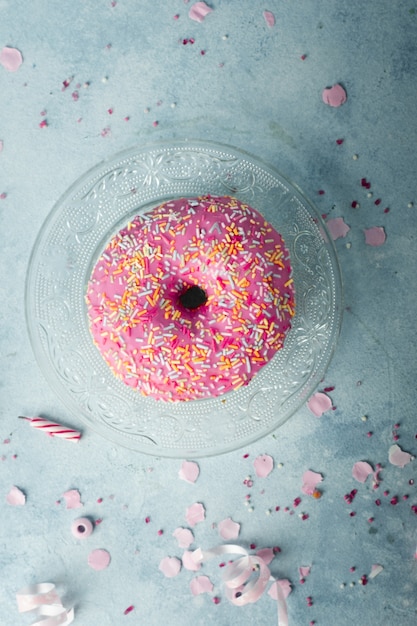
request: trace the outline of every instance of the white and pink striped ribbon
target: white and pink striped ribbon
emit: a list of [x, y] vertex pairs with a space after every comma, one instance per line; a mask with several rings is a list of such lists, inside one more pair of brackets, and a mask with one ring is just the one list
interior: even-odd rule
[[77, 442], [81, 439], [81, 434], [79, 431], [69, 428], [58, 423], [56, 423], [41, 417], [33, 417], [19, 416], [19, 418], [29, 421], [31, 426], [46, 433], [50, 436], [62, 438], [73, 442]]
[[66, 626], [72, 623], [74, 619], [74, 612], [73, 608], [67, 609], [63, 606], [60, 598], [56, 591], [54, 583], [40, 583], [38, 584], [30, 585], [20, 590], [16, 595], [18, 610], [20, 613], [32, 611], [38, 616], [42, 618], [31, 625], [33, 626]]
[[[226, 566], [223, 572], [223, 581], [226, 587], [226, 595], [231, 602], [238, 606], [256, 602], [263, 594], [270, 580], [275, 582], [275, 578], [271, 576], [270, 571], [265, 561], [257, 555], [251, 555], [243, 548], [237, 545], [227, 544], [204, 551], [199, 548], [192, 553], [192, 557], [195, 562], [199, 563], [224, 554], [237, 554], [241, 556]], [[279, 584], [276, 585], [278, 618], [278, 626], [288, 626], [288, 614], [285, 596]]]

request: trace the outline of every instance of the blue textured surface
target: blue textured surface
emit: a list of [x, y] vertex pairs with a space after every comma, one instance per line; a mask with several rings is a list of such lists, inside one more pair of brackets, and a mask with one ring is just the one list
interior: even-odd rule
[[[407, 451], [417, 454], [415, 410], [416, 350], [416, 164], [417, 126], [415, 120], [417, 7], [411, 2], [305, 1], [301, 3], [211, 2], [213, 12], [200, 24], [190, 20], [185, 2], [120, 1], [56, 3], [0, 0], [0, 45], [20, 48], [25, 62], [15, 74], [0, 67], [0, 138], [5, 144], [0, 156], [0, 199], [1, 265], [1, 327], [0, 442], [2, 460], [0, 476], [0, 623], [6, 626], [31, 622], [16, 612], [15, 592], [26, 584], [51, 580], [64, 592], [66, 605], [74, 605], [79, 626], [116, 626], [130, 623], [188, 625], [275, 623], [277, 609], [267, 594], [256, 604], [240, 608], [229, 605], [220, 586], [220, 571], [214, 563], [205, 568], [223, 601], [216, 606], [209, 595], [193, 598], [188, 587], [193, 574], [183, 569], [177, 578], [166, 579], [157, 568], [164, 555], [182, 555], [171, 532], [185, 523], [185, 508], [197, 500], [206, 506], [207, 518], [195, 528], [196, 546], [207, 548], [222, 541], [212, 525], [229, 516], [241, 523], [240, 544], [282, 547], [271, 567], [274, 575], [292, 580], [293, 591], [288, 600], [290, 625], [384, 625], [411, 626], [417, 622], [417, 584], [415, 492], [415, 461], [400, 470], [387, 462], [394, 423], [400, 423], [398, 443]], [[300, 185], [328, 217], [343, 216], [352, 230], [336, 243], [344, 277], [346, 310], [338, 349], [321, 388], [334, 385], [331, 395], [336, 409], [316, 419], [306, 407], [273, 435], [245, 449], [221, 457], [199, 460], [201, 474], [195, 486], [178, 480], [179, 461], [156, 459], [119, 448], [86, 429], [77, 446], [35, 432], [16, 415], [42, 415], [83, 428], [76, 415], [70, 415], [49, 388], [37, 366], [27, 336], [24, 315], [24, 283], [30, 251], [43, 222], [55, 202], [75, 179], [102, 159], [135, 144], [170, 138], [202, 138], [235, 145], [261, 157]], [[383, 466], [379, 490], [351, 478], [352, 465], [361, 459]], [[89, 539], [79, 544], [70, 533], [71, 521], [80, 514], [104, 519]], [[301, 494], [302, 473], [309, 468], [324, 474], [323, 496], [318, 502]], [[322, 104], [322, 88], [341, 82], [349, 95], [344, 106], [334, 109]], [[86, 559], [92, 548], [107, 548], [113, 557], [109, 568], [99, 573], [89, 569]], [[253, 460], [263, 452], [273, 456], [276, 466], [267, 480], [254, 477]], [[383, 225], [388, 238], [378, 249], [365, 245], [363, 229]], [[84, 508], [70, 511], [56, 503], [69, 488], [79, 488]], [[28, 494], [26, 507], [10, 507], [4, 499], [13, 484]], [[385, 570], [364, 587], [356, 582], [378, 562]], [[268, 28], [261, 14], [266, 7], [276, 15], [276, 27]], [[298, 566], [313, 565], [304, 586], [299, 583]], [[293, 514], [284, 510], [300, 494], [303, 500]], [[342, 496], [357, 487], [355, 501], [348, 507]], [[360, 182], [364, 176], [372, 183], [370, 199]], [[243, 500], [250, 491], [254, 511], [250, 513]], [[250, 490], [242, 482], [250, 474], [255, 482]], [[47, 128], [40, 128], [41, 112], [46, 110]], [[124, 617], [123, 610], [133, 603], [136, 609]], [[62, 91], [63, 81], [73, 77], [70, 87]], [[307, 607], [306, 596], [313, 596], [314, 606]], [[180, 43], [193, 36], [195, 44]], [[298, 512], [310, 514], [303, 522]], [[389, 504], [396, 494], [400, 503]]]

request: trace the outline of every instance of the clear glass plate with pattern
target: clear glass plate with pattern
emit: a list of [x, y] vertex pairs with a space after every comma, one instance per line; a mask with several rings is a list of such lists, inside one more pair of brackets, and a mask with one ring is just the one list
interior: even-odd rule
[[[177, 141], [130, 149], [96, 166], [75, 183], [55, 205], [39, 233], [30, 261], [26, 286], [26, 317], [33, 349], [41, 369], [60, 399], [91, 428], [116, 443], [151, 455], [182, 458], [207, 456], [227, 452], [244, 446], [276, 430], [304, 404], [324, 375], [334, 351], [340, 329], [342, 313], [342, 288], [340, 271], [333, 243], [318, 212], [298, 188], [274, 169], [253, 156], [233, 147], [200, 141]], [[146, 398], [123, 383], [113, 375], [93, 343], [89, 330], [84, 296], [92, 268], [110, 238], [131, 218], [169, 199], [209, 194], [231, 195], [256, 208], [283, 236], [290, 253], [296, 297], [296, 314], [284, 346], [255, 376], [247, 386], [213, 399], [169, 403]]]

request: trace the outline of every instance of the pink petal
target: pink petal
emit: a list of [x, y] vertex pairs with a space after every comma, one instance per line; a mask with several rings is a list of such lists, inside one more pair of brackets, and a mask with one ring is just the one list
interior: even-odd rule
[[11, 72], [17, 71], [21, 65], [23, 61], [20, 51], [14, 48], [8, 47], [4, 47], [0, 53], [0, 64], [7, 70]]
[[190, 584], [190, 588], [193, 595], [198, 595], [204, 593], [210, 593], [213, 589], [213, 585], [210, 580], [207, 576], [198, 576], [191, 580]]
[[179, 478], [186, 481], [190, 483], [195, 483], [199, 475], [199, 467], [197, 463], [190, 461], [183, 461], [183, 462], [179, 471]]
[[325, 88], [322, 93], [322, 98], [324, 103], [330, 106], [334, 107], [338, 107], [345, 103], [347, 98], [347, 95], [344, 89], [339, 83], [329, 88]]
[[350, 231], [350, 227], [345, 223], [343, 217], [338, 217], [336, 218], [329, 219], [326, 223], [333, 240], [340, 238], [344, 238], [349, 231]]
[[281, 579], [272, 583], [272, 584], [268, 592], [272, 599], [276, 600], [278, 599], [277, 590], [277, 585], [280, 586], [284, 596], [286, 598], [288, 597], [292, 590], [290, 581], [287, 579]]
[[230, 540], [235, 539], [238, 537], [240, 530], [240, 524], [234, 521], [229, 517], [218, 523], [218, 527], [219, 533], [222, 538], [226, 540]]
[[161, 560], [159, 565], [159, 569], [165, 576], [169, 578], [174, 577], [178, 575], [181, 569], [181, 561], [176, 557], [166, 557]]
[[369, 463], [362, 461], [358, 461], [360, 462], [355, 463], [352, 469], [352, 475], [358, 482], [364, 483], [367, 479], [370, 474], [373, 474], [374, 471], [372, 467]]
[[75, 489], [73, 489], [64, 493], [63, 496], [65, 500], [66, 504], [66, 508], [69, 509], [79, 508], [83, 506], [80, 499], [81, 497], [79, 491]]
[[91, 552], [88, 557], [88, 563], [91, 568], [98, 571], [107, 568], [110, 563], [111, 559], [109, 552], [103, 549], [96, 549]]
[[3, 140], [0, 140], [0, 153], [3, 149], [4, 145]]
[[300, 566], [299, 569], [299, 573], [302, 578], [306, 578], [309, 575], [311, 570], [311, 566]]
[[193, 527], [199, 522], [203, 521], [205, 518], [205, 510], [204, 506], [200, 503], [195, 503], [186, 509], [186, 519], [188, 524]]
[[182, 548], [188, 548], [194, 541], [194, 535], [190, 530], [185, 528], [180, 527], [173, 531], [173, 535], [177, 540], [178, 546]]
[[274, 466], [274, 462], [272, 457], [268, 455], [260, 455], [255, 459], [254, 464], [255, 472], [258, 477], [267, 477], [271, 472]]
[[263, 16], [267, 25], [271, 28], [275, 25], [275, 17], [273, 13], [267, 10], [263, 12]]
[[268, 565], [274, 559], [275, 555], [275, 554], [272, 548], [263, 548], [265, 549], [261, 549], [256, 552], [256, 555], [260, 558]]
[[403, 467], [415, 458], [407, 452], [403, 451], [396, 443], [390, 447], [389, 452], [389, 462], [394, 465], [399, 467]]
[[368, 576], [369, 579], [371, 579], [375, 577], [380, 574], [383, 571], [384, 567], [378, 564], [373, 564], [371, 568], [371, 572]]
[[303, 475], [302, 479], [303, 483], [301, 488], [302, 492], [308, 495], [312, 495], [317, 485], [323, 480], [323, 476], [319, 473], [309, 470], [307, 470]]
[[201, 569], [201, 563], [197, 563], [193, 557], [193, 552], [191, 551], [185, 551], [183, 554], [182, 559], [182, 563], [185, 569], [192, 571], [197, 571]]
[[13, 486], [6, 497], [6, 500], [9, 505], [16, 506], [21, 506], [25, 505], [26, 500], [26, 496], [25, 495], [18, 487], [14, 486]]
[[383, 227], [373, 227], [368, 229], [364, 229], [365, 237], [365, 243], [371, 246], [375, 247], [380, 246], [384, 243], [386, 239], [386, 235], [385, 231]]
[[320, 417], [323, 413], [332, 408], [332, 402], [329, 396], [322, 392], [317, 392], [311, 397], [307, 403], [307, 405], [310, 410], [316, 417]]
[[190, 7], [189, 13], [189, 17], [194, 20], [198, 22], [202, 22], [207, 14], [208, 14], [214, 10], [208, 6], [205, 2], [197, 2]]

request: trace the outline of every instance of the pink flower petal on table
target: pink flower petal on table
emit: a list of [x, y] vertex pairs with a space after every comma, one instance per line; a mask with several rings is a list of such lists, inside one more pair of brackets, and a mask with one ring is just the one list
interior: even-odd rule
[[290, 581], [287, 579], [281, 579], [272, 583], [272, 584], [268, 592], [272, 599], [277, 600], [278, 598], [277, 589], [278, 584], [282, 591], [285, 598], [288, 597], [292, 590]]
[[383, 571], [384, 567], [378, 564], [373, 564], [371, 568], [371, 572], [368, 576], [369, 579], [371, 579], [375, 577], [380, 574]]
[[179, 478], [186, 481], [190, 483], [195, 483], [199, 475], [199, 468], [198, 464], [192, 461], [183, 461], [183, 462], [179, 471]]
[[306, 578], [309, 575], [311, 570], [311, 566], [300, 566], [299, 569], [299, 573], [302, 578]]
[[17, 49], [10, 47], [4, 47], [0, 53], [0, 64], [7, 70], [11, 72], [17, 71], [22, 64], [23, 60], [21, 52]]
[[191, 591], [194, 596], [204, 593], [210, 593], [213, 589], [213, 585], [209, 578], [203, 575], [204, 576], [198, 576], [192, 579], [190, 583], [190, 587]]
[[273, 13], [269, 11], [265, 10], [263, 13], [263, 16], [267, 25], [271, 28], [275, 25], [275, 17]]
[[360, 462], [355, 463], [352, 469], [352, 475], [358, 482], [365, 483], [369, 475], [374, 473], [372, 466], [368, 462], [362, 461], [358, 461]]
[[368, 229], [364, 229], [365, 239], [365, 244], [375, 247], [383, 245], [386, 240], [386, 234], [384, 228], [376, 226], [377, 227], [372, 227]]
[[325, 412], [332, 408], [332, 401], [329, 396], [322, 392], [317, 392], [308, 400], [307, 405], [311, 412], [317, 417], [319, 417]]
[[190, 7], [189, 13], [189, 17], [194, 20], [201, 23], [207, 15], [214, 10], [208, 6], [205, 2], [197, 2]]
[[81, 502], [81, 497], [79, 491], [75, 489], [73, 489], [64, 493], [63, 496], [65, 500], [67, 509], [73, 509], [82, 507], [83, 505]]
[[197, 571], [201, 569], [201, 563], [196, 562], [196, 561], [193, 556], [194, 552], [192, 551], [185, 551], [182, 556], [182, 563], [185, 569], [192, 571]]
[[265, 548], [258, 550], [255, 554], [260, 558], [268, 565], [274, 559], [275, 555], [275, 554], [272, 548]]
[[230, 540], [235, 539], [238, 537], [240, 530], [240, 524], [233, 521], [230, 517], [225, 519], [218, 523], [218, 530], [221, 537], [226, 540]]
[[98, 571], [106, 568], [109, 566], [111, 559], [109, 552], [103, 549], [96, 549], [89, 553], [88, 560], [88, 565], [93, 569]]
[[179, 547], [184, 548], [188, 548], [194, 541], [194, 535], [190, 530], [185, 528], [180, 527], [174, 530], [173, 535], [177, 540]]
[[255, 471], [257, 476], [263, 478], [268, 476], [271, 472], [274, 466], [274, 462], [272, 457], [268, 455], [260, 455], [255, 459], [254, 464]]
[[16, 506], [21, 506], [25, 505], [26, 501], [26, 497], [24, 493], [17, 487], [13, 486], [10, 490], [6, 497], [6, 500], [9, 505]]
[[332, 107], [338, 107], [345, 103], [347, 98], [346, 90], [339, 84], [337, 84], [330, 87], [325, 88], [322, 93], [322, 99], [324, 103]]
[[344, 238], [350, 230], [350, 228], [344, 221], [343, 217], [339, 217], [330, 219], [326, 222], [326, 224], [333, 240], [337, 240], [339, 238]]
[[316, 488], [317, 484], [323, 481], [323, 476], [319, 473], [309, 470], [307, 470], [303, 475], [302, 479], [303, 483], [301, 488], [302, 492], [308, 495], [312, 495]]
[[178, 575], [181, 569], [181, 561], [176, 557], [171, 557], [167, 556], [161, 560], [159, 565], [159, 569], [165, 576], [169, 578], [174, 577]]
[[394, 465], [399, 467], [403, 467], [411, 461], [414, 457], [410, 453], [403, 451], [396, 443], [389, 448], [389, 462]]
[[186, 519], [188, 524], [193, 527], [198, 523], [205, 519], [205, 510], [204, 506], [200, 503], [195, 503], [186, 509]]

